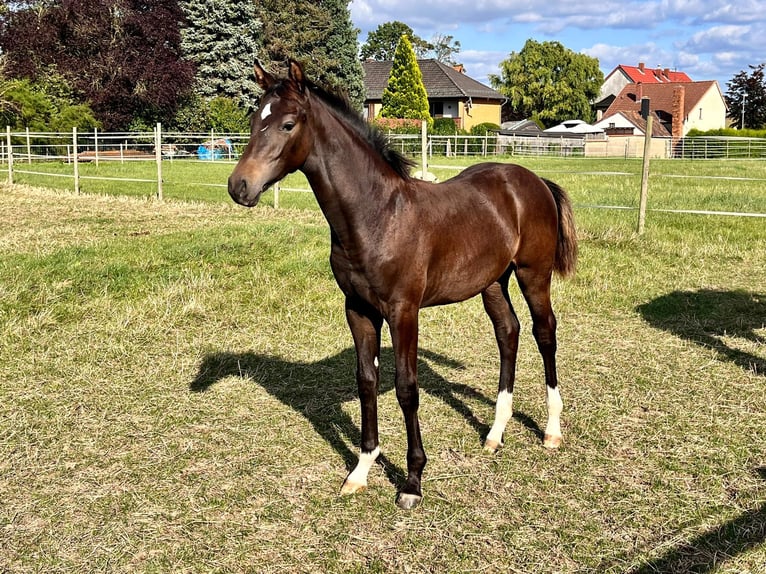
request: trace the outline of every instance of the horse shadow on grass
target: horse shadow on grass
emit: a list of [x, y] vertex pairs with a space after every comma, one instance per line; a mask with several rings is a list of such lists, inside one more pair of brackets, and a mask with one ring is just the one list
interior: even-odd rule
[[741, 290], [728, 291], [703, 289], [695, 291], [675, 291], [657, 298], [643, 305], [638, 306], [637, 310], [650, 325], [667, 331], [705, 347], [713, 349], [725, 360], [731, 361], [745, 370], [766, 377], [766, 361], [763, 357], [735, 348], [725, 341], [724, 337], [734, 337], [766, 346], [766, 336], [757, 332], [766, 328], [766, 293], [753, 293]]
[[[747, 511], [719, 526], [713, 528], [684, 543], [672, 548], [659, 557], [630, 570], [628, 574], [685, 573], [705, 574], [718, 570], [727, 561], [745, 552], [762, 546], [766, 540], [766, 502], [758, 507]], [[762, 479], [766, 480], [766, 467], [759, 467], [754, 470]]]
[[[358, 397], [355, 375], [356, 356], [354, 349], [350, 348], [330, 357], [308, 363], [285, 360], [284, 358], [247, 352], [242, 353], [220, 352], [207, 355], [200, 364], [197, 375], [190, 385], [192, 392], [205, 392], [218, 381], [231, 376], [251, 379], [284, 404], [305, 417], [316, 431], [342, 458], [348, 470], [352, 470], [357, 461], [357, 451], [360, 440], [360, 431], [356, 422], [341, 408], [344, 403], [355, 401], [358, 409]], [[466, 400], [478, 401], [493, 407], [495, 401], [472, 387], [447, 380], [430, 366], [431, 362], [451, 368], [462, 369], [462, 364], [434, 352], [420, 348], [418, 370], [419, 386], [421, 391], [441, 400], [466, 420], [477, 433], [480, 441], [488, 432], [490, 427], [476, 416]], [[389, 347], [381, 350], [381, 372], [379, 394], [391, 391], [393, 386], [393, 352]], [[378, 461], [390, 482], [398, 488], [404, 483], [406, 472], [382, 455]], [[533, 420], [518, 412], [515, 418], [542, 440], [543, 433]]]

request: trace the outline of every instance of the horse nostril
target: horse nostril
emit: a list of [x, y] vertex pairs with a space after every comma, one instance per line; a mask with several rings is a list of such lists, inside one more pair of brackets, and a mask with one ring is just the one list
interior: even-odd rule
[[232, 198], [237, 197], [243, 197], [247, 190], [247, 181], [243, 178], [236, 178], [233, 176], [231, 176], [228, 181], [228, 189], [229, 193]]

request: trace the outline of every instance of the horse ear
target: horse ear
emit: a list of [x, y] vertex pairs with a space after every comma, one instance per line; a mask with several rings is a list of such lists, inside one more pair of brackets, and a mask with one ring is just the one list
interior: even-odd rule
[[301, 93], [305, 90], [305, 78], [303, 70], [301, 64], [295, 60], [290, 59], [288, 63], [289, 71], [289, 77], [296, 85]]
[[274, 84], [275, 80], [273, 76], [266, 71], [258, 60], [256, 58], [255, 62], [254, 69], [258, 85], [264, 90], [267, 90]]

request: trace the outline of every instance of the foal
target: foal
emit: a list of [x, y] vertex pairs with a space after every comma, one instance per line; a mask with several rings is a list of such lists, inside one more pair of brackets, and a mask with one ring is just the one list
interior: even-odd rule
[[229, 179], [228, 190], [234, 201], [249, 208], [255, 206], [266, 189], [289, 173], [300, 169], [307, 178], [331, 230], [331, 268], [345, 299], [345, 312], [357, 353], [356, 377], [361, 405], [361, 450], [358, 464], [345, 480], [341, 493], [353, 493], [366, 487], [369, 470], [380, 453], [377, 406], [382, 321], [389, 324], [395, 359], [395, 388], [407, 431], [407, 477], [396, 501], [404, 509], [415, 507], [422, 499], [421, 480], [426, 460], [418, 419], [419, 398], [417, 380], [418, 313], [420, 308], [462, 301], [481, 293], [485, 310], [492, 321], [500, 353], [500, 380], [494, 421], [484, 447], [493, 452], [502, 444], [503, 432], [512, 415], [512, 397], [520, 325], [510, 301], [507, 284], [514, 273], [532, 315], [534, 336], [544, 363], [548, 417], [543, 446], [556, 449], [561, 441], [560, 415], [563, 409], [556, 375], [556, 321], [550, 302], [550, 287], [553, 270], [566, 277], [575, 270], [577, 244], [571, 203], [562, 188], [517, 165], [490, 163], [477, 164], [439, 185], [410, 178], [411, 163], [389, 147], [383, 136], [368, 126], [345, 102], [308, 82], [299, 63], [291, 60], [287, 78], [275, 78], [258, 64], [254, 67], [258, 82], [265, 92], [252, 119], [250, 141]]

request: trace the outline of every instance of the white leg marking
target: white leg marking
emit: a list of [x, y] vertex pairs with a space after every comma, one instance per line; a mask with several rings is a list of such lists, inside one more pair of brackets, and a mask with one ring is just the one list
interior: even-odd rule
[[374, 358], [374, 365], [376, 368], [379, 367], [379, 361], [377, 356], [375, 357]]
[[560, 416], [563, 410], [563, 403], [558, 388], [552, 389], [546, 386], [546, 402], [548, 414], [548, 419], [546, 427], [544, 445], [548, 448], [556, 448], [560, 445], [562, 436], [560, 424]]
[[494, 422], [487, 436], [485, 444], [487, 450], [496, 450], [502, 443], [503, 434], [508, 423], [512, 417], [512, 393], [505, 390], [498, 392], [496, 405], [495, 418]]
[[360, 450], [359, 460], [357, 465], [351, 473], [347, 477], [341, 489], [341, 494], [352, 494], [367, 487], [367, 480], [369, 471], [380, 454], [380, 448], [376, 447], [373, 451], [368, 453]]
[[266, 119], [267, 117], [271, 115], [271, 104], [269, 101], [264, 107], [261, 112], [260, 116], [262, 120]]

